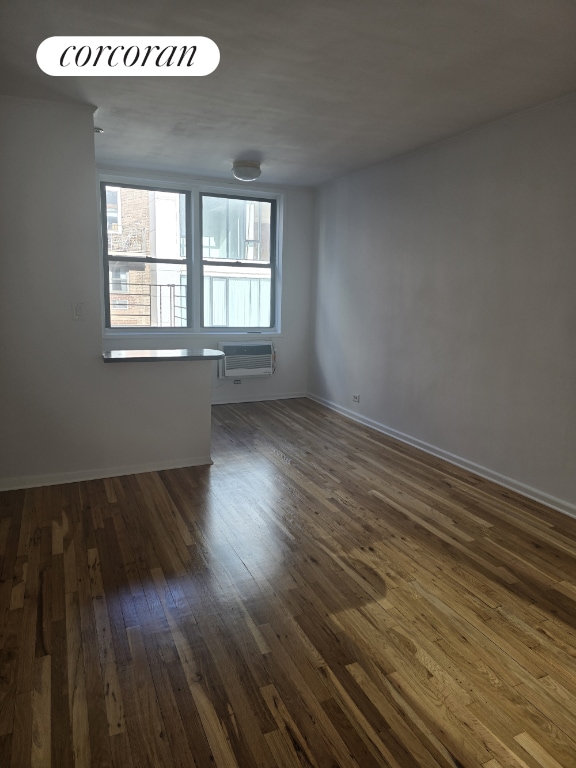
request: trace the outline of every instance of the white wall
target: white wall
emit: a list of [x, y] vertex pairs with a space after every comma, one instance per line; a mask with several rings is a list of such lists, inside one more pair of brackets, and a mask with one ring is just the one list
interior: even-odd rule
[[[317, 284], [310, 389], [314, 396], [382, 429], [399, 432], [401, 436], [565, 510], [576, 512], [576, 99], [559, 101], [324, 186], [319, 194]], [[352, 393], [360, 393], [360, 405], [352, 404]]]
[[[0, 228], [1, 236], [0, 365], [0, 488], [18, 487], [153, 468], [209, 462], [210, 422], [209, 411], [211, 363], [104, 364], [102, 360], [101, 299], [92, 110], [87, 107], [0, 98]], [[71, 304], [83, 302], [85, 320], [73, 321]]]
[[[576, 229], [576, 100], [565, 100], [324, 186], [318, 198], [318, 293], [314, 309], [310, 385], [311, 394], [382, 428], [389, 429], [567, 510], [576, 510], [576, 372], [575, 339]], [[240, 387], [215, 381], [214, 364], [103, 364], [100, 273], [92, 114], [87, 107], [2, 98], [0, 128], [1, 299], [0, 304], [0, 487], [15, 487], [140, 469], [206, 461], [210, 427], [199, 401], [211, 391], [215, 402], [299, 395], [307, 391], [314, 194], [310, 190], [286, 189], [283, 324], [278, 347], [278, 372], [270, 379], [244, 381]], [[83, 302], [85, 320], [73, 321], [71, 304]], [[215, 338], [192, 337], [192, 346], [215, 346]], [[156, 346], [182, 346], [182, 338], [164, 337]], [[107, 348], [127, 345], [123, 339], [107, 340]], [[361, 393], [360, 406], [352, 406], [351, 392]], [[161, 411], [149, 408], [161, 398]]]

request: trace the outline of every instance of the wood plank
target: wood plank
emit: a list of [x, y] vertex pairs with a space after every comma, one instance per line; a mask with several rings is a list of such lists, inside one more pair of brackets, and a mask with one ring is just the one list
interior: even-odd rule
[[103, 584], [98, 551], [95, 547], [87, 551], [90, 583], [97, 641], [108, 722], [109, 733], [111, 736], [125, 731], [125, 720], [123, 700], [117, 673], [117, 664], [114, 649], [105, 593]]
[[32, 692], [31, 690], [16, 695], [15, 705], [14, 726], [12, 734], [11, 747], [11, 768], [31, 768], [32, 737], [33, 733]]
[[78, 768], [90, 768], [91, 762], [91, 755], [88, 704], [87, 695], [79, 609], [77, 592], [67, 592], [66, 597], [66, 647], [68, 695], [74, 765]]
[[304, 738], [290, 715], [279, 694], [272, 684], [261, 689], [261, 693], [278, 727], [276, 731], [269, 732], [266, 736], [269, 745], [279, 765], [294, 766], [299, 767], [305, 765], [316, 768], [317, 763]]
[[6, 638], [3, 649], [0, 653], [0, 736], [6, 736], [12, 733], [14, 728], [14, 720], [19, 649], [19, 634], [22, 621], [22, 609], [7, 612], [8, 620], [5, 627]]
[[72, 737], [72, 727], [68, 680], [68, 653], [70, 649], [67, 643], [67, 635], [66, 618], [62, 618], [53, 622], [52, 631], [51, 680], [51, 733], [52, 765], [64, 768], [71, 768], [74, 764]]
[[32, 692], [32, 734], [31, 757], [31, 768], [51, 768], [52, 762], [51, 735], [51, 659], [49, 655], [36, 659], [34, 666], [34, 688]]
[[524, 750], [534, 757], [543, 768], [563, 768], [563, 766], [551, 755], [526, 732], [522, 732], [515, 737], [516, 741], [522, 746]]
[[576, 765], [573, 714], [576, 702], [576, 521], [303, 399], [217, 406], [213, 410], [213, 465], [0, 493], [0, 765], [117, 768], [303, 768], [417, 768], [538, 768]]

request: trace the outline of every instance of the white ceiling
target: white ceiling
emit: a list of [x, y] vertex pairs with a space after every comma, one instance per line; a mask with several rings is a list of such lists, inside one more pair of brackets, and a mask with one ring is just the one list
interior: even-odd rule
[[[106, 131], [96, 138], [97, 161], [110, 166], [175, 171], [213, 177], [229, 177], [232, 160], [239, 157], [262, 160], [262, 182], [315, 185], [576, 90], [576, 2], [572, 0], [289, 0], [98, 0], [1, 0], [0, 31], [0, 93], [89, 102], [99, 107], [94, 121]], [[146, 35], [204, 35], [216, 41], [222, 56], [217, 70], [207, 77], [143, 78], [56, 78], [43, 74], [36, 65], [35, 52], [41, 41], [52, 35]]]

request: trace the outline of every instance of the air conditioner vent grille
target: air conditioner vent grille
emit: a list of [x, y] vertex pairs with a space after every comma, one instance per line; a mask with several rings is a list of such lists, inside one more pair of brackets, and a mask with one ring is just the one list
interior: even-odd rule
[[266, 355], [226, 355], [226, 369], [229, 370], [241, 368], [252, 369], [267, 368], [271, 368], [272, 364], [272, 357], [270, 353]]
[[270, 341], [260, 342], [247, 342], [243, 343], [225, 342], [220, 343], [219, 347], [226, 355], [221, 364], [220, 373], [221, 377], [235, 377], [268, 376], [274, 373], [274, 348]]

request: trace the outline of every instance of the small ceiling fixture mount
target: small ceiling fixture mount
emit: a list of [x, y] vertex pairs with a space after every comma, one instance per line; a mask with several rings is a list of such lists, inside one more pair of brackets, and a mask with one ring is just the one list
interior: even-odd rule
[[237, 160], [233, 162], [232, 172], [235, 178], [241, 181], [253, 181], [260, 177], [261, 173], [260, 164], [259, 162]]
[[94, 133], [97, 134], [103, 134], [105, 130], [99, 127], [95, 126], [94, 129]]

